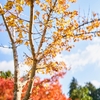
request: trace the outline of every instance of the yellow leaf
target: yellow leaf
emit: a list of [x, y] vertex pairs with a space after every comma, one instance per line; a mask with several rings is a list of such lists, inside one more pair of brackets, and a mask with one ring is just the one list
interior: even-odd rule
[[24, 4], [24, 0], [16, 0], [16, 3], [23, 5]]
[[23, 9], [21, 5], [16, 5], [16, 9], [19, 13], [23, 11]]
[[13, 14], [8, 17], [15, 19], [18, 17]]
[[36, 17], [38, 16], [34, 15], [34, 20], [38, 18]]
[[100, 37], [100, 33], [97, 33], [97, 36]]
[[10, 20], [7, 22], [8, 26], [12, 27], [16, 26], [16, 23], [14, 23], [14, 20]]
[[41, 2], [38, 0], [36, 0], [36, 4], [39, 4]]
[[36, 13], [39, 17], [40, 12], [38, 11], [36, 11]]
[[29, 42], [27, 41], [24, 43], [27, 47], [29, 44]]
[[61, 5], [66, 3], [66, 0], [58, 0], [58, 3], [61, 4]]
[[0, 15], [4, 14], [5, 13], [3, 9], [1, 7], [0, 9]]
[[23, 37], [22, 33], [19, 33], [18, 36], [19, 38], [23, 38]]
[[23, 20], [19, 20], [17, 21], [21, 24], [23, 24]]
[[21, 44], [23, 43], [23, 40], [20, 39], [16, 39], [16, 43]]
[[31, 0], [25, 0], [26, 3], [29, 7], [31, 3]]
[[14, 2], [9, 0], [4, 7], [4, 9], [8, 10], [12, 9]]

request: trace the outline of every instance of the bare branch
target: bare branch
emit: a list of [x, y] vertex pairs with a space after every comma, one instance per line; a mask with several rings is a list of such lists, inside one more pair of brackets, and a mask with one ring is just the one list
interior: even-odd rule
[[26, 57], [32, 59], [30, 60], [34, 60], [30, 57], [24, 52], [24, 53]]
[[12, 47], [7, 47], [1, 44], [0, 47], [5, 48], [12, 49]]

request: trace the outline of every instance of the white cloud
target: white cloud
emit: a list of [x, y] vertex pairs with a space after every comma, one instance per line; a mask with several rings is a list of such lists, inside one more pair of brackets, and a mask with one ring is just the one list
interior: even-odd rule
[[99, 88], [100, 86], [100, 82], [96, 80], [91, 81], [91, 83], [97, 88]]
[[82, 68], [89, 64], [96, 64], [97, 67], [100, 67], [100, 38], [94, 38], [92, 42], [83, 49], [85, 50], [79, 50], [81, 49], [77, 50], [77, 52], [76, 53], [72, 53], [69, 55], [58, 55], [56, 58], [56, 60], [60, 60], [61, 62], [61, 60], [65, 61], [67, 66], [71, 66], [71, 69], [74, 73], [74, 71], [84, 69]]
[[14, 66], [13, 68], [14, 64], [13, 66], [13, 60], [10, 61], [6, 62], [8, 61], [4, 61], [0, 62], [0, 71], [6, 71], [10, 70], [13, 74], [14, 70]]
[[[10, 70], [13, 74], [14, 72], [14, 65], [13, 60], [9, 61], [8, 62], [6, 61], [1, 61], [0, 64], [0, 71], [5, 71], [3, 72]], [[19, 68], [20, 72], [19, 70], [20, 73], [20, 76], [22, 76], [26, 74], [26, 73], [30, 68], [26, 65], [20, 63], [19, 66], [20, 66]]]
[[[7, 46], [5, 45], [4, 47], [0, 47], [0, 52], [2, 52], [4, 54], [11, 54], [12, 50], [12, 49], [7, 48]], [[5, 46], [6, 48], [4, 48]]]

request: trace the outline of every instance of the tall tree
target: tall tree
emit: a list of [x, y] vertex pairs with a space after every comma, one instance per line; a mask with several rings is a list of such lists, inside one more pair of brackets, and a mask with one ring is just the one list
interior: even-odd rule
[[68, 94], [69, 92], [69, 97], [73, 100], [92, 100], [92, 98], [91, 93], [96, 90], [95, 89], [95, 88], [90, 82], [86, 83], [87, 84], [83, 87], [78, 84], [77, 80], [73, 77], [73, 78], [70, 84], [69, 90]]
[[72, 81], [70, 82], [69, 91], [68, 93], [70, 98], [72, 98], [72, 100], [74, 99], [74, 98], [72, 94], [73, 91], [78, 88], [78, 84], [77, 80], [73, 77]]
[[[70, 40], [75, 42], [81, 40], [85, 40], [89, 39], [91, 40], [94, 35], [91, 33], [95, 33], [95, 36], [100, 36], [99, 28], [100, 24], [100, 22], [97, 15], [93, 13], [93, 17], [92, 20], [82, 19], [81, 22], [75, 19], [78, 15], [78, 11], [75, 10], [71, 11], [70, 8], [69, 4], [72, 3], [76, 2], [76, 0], [6, 0], [4, 7], [0, 6], [0, 14], [2, 17], [5, 26], [9, 37], [10, 39], [13, 53], [14, 65], [14, 100], [18, 100], [19, 94], [20, 94], [19, 89], [20, 87], [18, 82], [19, 80], [19, 65], [18, 52], [19, 52], [17, 48], [19, 45], [23, 45], [29, 49], [30, 53], [24, 53], [25, 59], [25, 64], [29, 65], [31, 68], [29, 76], [29, 83], [27, 91], [24, 99], [22, 100], [28, 100], [29, 96], [30, 97], [32, 85], [36, 72], [48, 73], [52, 74], [67, 69], [64, 62], [59, 62], [54, 59], [56, 56], [64, 50], [70, 51], [70, 49], [74, 46], [70, 44]], [[94, 30], [98, 28], [97, 32]], [[25, 17], [25, 13], [27, 17], [28, 16], [27, 18]], [[25, 52], [25, 50], [22, 51]]]

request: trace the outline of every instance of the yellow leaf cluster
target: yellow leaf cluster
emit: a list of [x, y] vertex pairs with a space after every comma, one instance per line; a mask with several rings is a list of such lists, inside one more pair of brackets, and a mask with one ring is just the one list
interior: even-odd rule
[[48, 7], [45, 3], [41, 3], [40, 6], [43, 11], [46, 11]]
[[5, 16], [7, 23], [7, 25], [10, 27], [16, 27], [16, 21], [17, 17], [16, 16], [12, 14], [13, 15], [10, 15], [6, 17]]
[[60, 5], [64, 4], [62, 5], [66, 4], [66, 0], [58, 0], [58, 4], [62, 4]]
[[23, 11], [23, 7], [20, 5], [16, 5], [16, 10], [20, 13]]
[[5, 13], [3, 9], [0, 7], [0, 15], [4, 14]]
[[5, 6], [4, 5], [4, 9], [8, 10], [12, 9], [14, 2], [9, 0], [8, 0]]
[[58, 72], [62, 70], [65, 70], [66, 69], [66, 65], [63, 61], [59, 62], [55, 61], [56, 62], [49, 62], [49, 64], [47, 64], [46, 69], [47, 70], [43, 73], [48, 73], [52, 74], [56, 72]]
[[10, 15], [6, 17], [6, 21], [18, 19], [17, 18], [16, 16], [12, 14], [13, 15]]
[[59, 14], [64, 14], [69, 7], [69, 4], [66, 4], [66, 3], [62, 5], [61, 3], [59, 4], [55, 7], [55, 12], [57, 12]]
[[16, 41], [17, 44], [22, 44], [23, 42], [23, 40], [19, 38], [17, 38]]
[[25, 1], [23, 0], [15, 0], [16, 3], [23, 5]]
[[31, 66], [33, 62], [31, 58], [32, 57], [26, 57], [24, 63], [29, 66]]
[[86, 27], [88, 31], [89, 32], [90, 32], [96, 28], [96, 30], [99, 26], [100, 28], [100, 21], [97, 20], [99, 19], [94, 19], [94, 20], [91, 24]]
[[18, 34], [19, 39], [23, 38], [23, 36], [21, 32]]
[[87, 28], [88, 32], [92, 31], [94, 27], [92, 26], [87, 26]]

